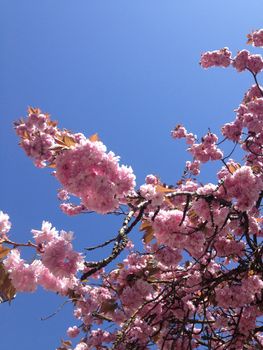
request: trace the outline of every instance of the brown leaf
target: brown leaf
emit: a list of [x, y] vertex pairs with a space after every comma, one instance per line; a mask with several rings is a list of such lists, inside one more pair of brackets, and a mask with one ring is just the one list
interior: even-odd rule
[[89, 137], [89, 139], [91, 142], [100, 141], [99, 137], [97, 133], [94, 134]]
[[146, 220], [144, 220], [141, 225], [140, 227], [140, 231], [145, 231], [144, 235], [143, 236], [143, 240], [145, 244], [146, 244], [150, 243], [153, 239], [154, 237], [154, 231], [150, 222]]
[[160, 270], [157, 266], [155, 267], [153, 267], [148, 270], [149, 276], [150, 277], [154, 276], [161, 271]]
[[51, 163], [47, 166], [50, 168], [51, 168], [55, 169], [56, 167], [56, 163]]
[[100, 308], [100, 312], [105, 313], [109, 312], [113, 312], [117, 307], [118, 306], [117, 303], [113, 300], [109, 300], [103, 303], [102, 304]]
[[0, 246], [0, 259], [2, 259], [9, 253], [11, 249], [8, 248], [1, 245]]
[[145, 220], [143, 221], [142, 222], [142, 223], [140, 227], [140, 231], [143, 231], [150, 227], [151, 227], [151, 223], [149, 221]]
[[23, 134], [22, 138], [25, 139], [30, 139], [30, 137], [27, 131], [25, 130], [23, 133]]
[[230, 240], [234, 240], [233, 235], [230, 233], [228, 233], [226, 237], [226, 238]]
[[41, 110], [38, 108], [34, 108], [29, 106], [28, 109], [28, 114], [37, 114], [37, 115], [41, 113]]
[[261, 167], [257, 165], [255, 165], [251, 167], [254, 174], [258, 174], [261, 173]]
[[58, 135], [54, 138], [55, 140], [58, 145], [65, 146], [65, 144], [63, 140], [63, 139], [64, 138], [59, 135]]
[[238, 164], [233, 165], [235, 164], [230, 164], [228, 167], [229, 170], [231, 174], [232, 174], [240, 168], [242, 167], [240, 166], [242, 165]]
[[154, 231], [152, 227], [150, 227], [146, 229], [144, 234], [143, 236], [143, 240], [145, 244], [147, 244], [151, 242], [154, 238]]
[[59, 150], [57, 151], [61, 150], [66, 147], [66, 145], [61, 143], [59, 140], [59, 144], [56, 144], [50, 147], [49, 146], [49, 150], [55, 151]]
[[72, 344], [72, 342], [68, 340], [66, 341], [65, 342], [62, 338], [61, 343], [61, 345], [55, 350], [69, 350], [71, 348]]
[[74, 146], [75, 146], [76, 142], [73, 137], [72, 137], [68, 135], [64, 135], [63, 140], [65, 145], [69, 147]]
[[58, 121], [56, 121], [48, 120], [47, 124], [53, 127], [56, 127], [58, 125]]
[[202, 292], [203, 291], [199, 290], [196, 292], [197, 296], [200, 296], [198, 297], [202, 296]]
[[186, 269], [187, 268], [190, 266], [190, 261], [187, 260], [184, 265]]
[[15, 297], [16, 293], [16, 291], [12, 283], [8, 273], [5, 269], [3, 264], [1, 262], [0, 264], [0, 301], [1, 303], [7, 301], [11, 302], [11, 300]]
[[249, 34], [247, 36], [248, 39], [246, 43], [249, 45], [251, 45], [253, 43], [252, 36], [253, 35]]
[[155, 343], [157, 343], [160, 337], [160, 334], [158, 333], [156, 334], [155, 334], [152, 338]]
[[190, 210], [189, 210], [187, 215], [189, 219], [192, 219], [193, 220], [198, 218], [198, 216], [194, 210], [192, 209]]
[[66, 340], [62, 340], [61, 343], [62, 346], [70, 347], [72, 344], [73, 343], [69, 340], [64, 341]]
[[174, 189], [168, 188], [161, 185], [156, 185], [155, 188], [157, 192], [164, 193], [170, 193], [174, 192]]

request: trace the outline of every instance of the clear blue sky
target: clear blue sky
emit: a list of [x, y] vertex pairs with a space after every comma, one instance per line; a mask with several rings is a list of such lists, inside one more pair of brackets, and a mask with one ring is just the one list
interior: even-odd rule
[[[203, 0], [92, 0], [0, 0], [0, 111], [1, 209], [9, 214], [13, 223], [12, 238], [18, 241], [26, 241], [31, 238], [30, 228], [39, 228], [43, 219], [50, 221], [59, 229], [74, 230], [76, 238], [75, 245], [79, 248], [94, 244], [114, 236], [120, 223], [119, 219], [93, 215], [68, 218], [59, 211], [56, 191], [59, 186], [48, 170], [37, 170], [17, 145], [17, 140], [12, 128], [12, 122], [26, 113], [27, 106], [38, 106], [59, 121], [59, 125], [75, 132], [81, 131], [89, 135], [97, 132], [108, 147], [121, 157], [123, 163], [132, 166], [137, 176], [137, 183], [141, 184], [148, 173], [158, 174], [167, 183], [175, 183], [182, 173], [182, 167], [186, 158], [183, 143], [173, 141], [170, 137], [170, 131], [177, 123], [184, 123], [188, 129], [201, 136], [210, 127], [212, 131], [218, 131], [223, 123], [234, 118], [233, 111], [252, 81], [248, 74], [238, 74], [232, 70], [215, 69], [207, 71], [201, 69], [198, 63], [201, 52], [227, 46], [235, 52], [245, 46], [246, 34], [263, 26], [262, 16], [263, 6], [262, 0], [223, 0], [219, 1]], [[71, 317], [71, 307], [67, 306], [56, 316], [44, 322], [39, 318], [53, 313], [60, 304], [60, 299], [55, 295], [40, 290], [33, 295], [20, 294], [10, 306], [6, 304], [0, 305], [1, 312], [0, 323], [1, 332], [0, 349], [44, 350], [55, 349], [68, 326], [73, 325]], [[201, 179], [213, 181], [214, 167]], [[136, 231], [132, 236], [138, 238], [140, 234]]]

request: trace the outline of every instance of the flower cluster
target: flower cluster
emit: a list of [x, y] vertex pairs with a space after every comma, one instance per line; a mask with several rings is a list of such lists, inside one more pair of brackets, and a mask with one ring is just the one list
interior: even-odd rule
[[186, 143], [190, 145], [191, 145], [195, 142], [196, 138], [196, 137], [194, 134], [190, 133], [187, 132], [186, 128], [182, 125], [177, 125], [171, 132], [171, 136], [175, 139], [179, 139], [184, 138], [186, 139]]
[[47, 114], [44, 114], [38, 109], [29, 108], [27, 119], [18, 121], [15, 125], [16, 132], [21, 140], [20, 144], [28, 156], [33, 159], [36, 166], [43, 167], [48, 165], [56, 169], [55, 175], [63, 186], [62, 192], [59, 193], [60, 199], [64, 200], [68, 198], [68, 194], [75, 195], [81, 199], [81, 205], [76, 207], [71, 204], [62, 205], [61, 209], [69, 215], [74, 215], [79, 213], [84, 210], [93, 210], [99, 213], [107, 213], [118, 208], [121, 203], [125, 203], [125, 197], [133, 192], [135, 184], [135, 176], [131, 168], [123, 165], [119, 165], [119, 157], [115, 156], [113, 152], [107, 152], [106, 146], [100, 141], [96, 135], [88, 139], [81, 133], [73, 134], [66, 130], [60, 130]]
[[27, 155], [34, 160], [34, 164], [39, 167], [44, 167], [48, 163], [52, 163], [53, 159], [53, 153], [52, 148], [56, 143], [55, 138], [58, 133], [56, 123], [51, 121], [49, 116], [43, 113], [38, 109], [29, 108], [28, 113], [26, 120], [22, 119], [15, 123], [15, 129], [17, 134], [21, 140], [20, 145], [24, 150]]
[[228, 174], [223, 180], [224, 182], [224, 189], [223, 186], [220, 189], [221, 195], [232, 200], [232, 199], [236, 199], [236, 207], [241, 211], [245, 211], [251, 209], [256, 203], [258, 199], [259, 195], [263, 189], [263, 183], [260, 177], [254, 174], [250, 166], [243, 166], [238, 169], [232, 174]]
[[233, 59], [233, 63], [232, 64], [235, 69], [239, 72], [241, 72], [247, 69], [254, 73], [254, 74], [258, 74], [263, 68], [263, 60], [261, 55], [254, 55], [250, 53], [250, 52], [246, 50], [241, 50], [243, 51], [238, 52], [237, 56]]
[[74, 147], [59, 154], [56, 159], [56, 176], [67, 192], [80, 198], [84, 206], [89, 209], [101, 213], [106, 213], [112, 211], [117, 208], [121, 202], [125, 202], [125, 197], [134, 190], [135, 182], [135, 177], [130, 167], [122, 166], [119, 165], [119, 158], [115, 156], [113, 152], [107, 153], [105, 145], [99, 141], [91, 141], [87, 139]]
[[[56, 169], [55, 174], [62, 187], [58, 194], [60, 200], [67, 201], [71, 194], [80, 198], [81, 204], [61, 203], [61, 209], [70, 216], [91, 210], [101, 213], [108, 213], [118, 208], [120, 204], [127, 204], [123, 211], [118, 211], [118, 215], [124, 215], [123, 223], [114, 239], [105, 242], [97, 247], [106, 246], [114, 241], [111, 253], [106, 258], [96, 262], [84, 261], [83, 255], [73, 250], [71, 232], [57, 231], [49, 222], [43, 222], [41, 230], [32, 230], [35, 243], [20, 244], [10, 241], [7, 235], [11, 225], [7, 214], [0, 212], [0, 269], [1, 273], [0, 292], [7, 300], [11, 300], [10, 287], [19, 292], [34, 292], [38, 285], [67, 297], [73, 302], [76, 324], [68, 328], [67, 335], [76, 342], [75, 348], [71, 341], [62, 341], [61, 350], [148, 349], [153, 345], [162, 350], [213, 349], [253, 350], [263, 348], [262, 312], [263, 294], [262, 264], [263, 250], [262, 210], [263, 188], [263, 91], [255, 77], [263, 70], [263, 57], [242, 50], [232, 59], [230, 50], [225, 49], [204, 53], [201, 58], [201, 67], [221, 66], [226, 67], [231, 65], [239, 72], [246, 70], [251, 72], [255, 83], [246, 93], [240, 105], [236, 110], [236, 119], [222, 127], [222, 133], [225, 138], [236, 143], [230, 155], [234, 155], [235, 147], [239, 145], [245, 154], [242, 165], [228, 156], [223, 157], [217, 136], [210, 131], [198, 143], [195, 135], [187, 132], [184, 126], [178, 124], [172, 132], [173, 139], [185, 138], [193, 161], [186, 161], [186, 168], [181, 179], [168, 187], [156, 175], [147, 175], [144, 184], [135, 191], [135, 178], [131, 168], [119, 164], [119, 158], [107, 150], [104, 144], [95, 137], [88, 139], [83, 134], [73, 134], [60, 128], [38, 109], [30, 109], [27, 120], [16, 123], [16, 131], [21, 139], [21, 145], [38, 166], [48, 165]], [[200, 164], [217, 160], [221, 162], [215, 182], [203, 184], [191, 176], [200, 174]], [[132, 243], [128, 235], [137, 224], [143, 232], [142, 251]], [[37, 256], [30, 264], [20, 257], [20, 249], [23, 245], [36, 250]], [[263, 29], [249, 34], [249, 42], [255, 46], [263, 46]], [[126, 256], [113, 268], [109, 269], [107, 265], [126, 251]]]
[[248, 43], [253, 45], [254, 46], [259, 47], [263, 47], [263, 29], [259, 29], [261, 30], [257, 30], [248, 35]]
[[59, 234], [57, 230], [51, 226], [51, 224], [47, 222], [43, 222], [41, 231], [32, 230], [33, 236], [35, 239], [37, 251], [38, 251], [39, 259], [35, 259], [31, 264], [26, 263], [20, 256], [20, 253], [18, 249], [12, 249], [3, 262], [5, 267], [9, 273], [9, 275], [16, 290], [20, 292], [31, 292], [35, 291], [38, 285], [41, 285], [43, 288], [63, 294], [67, 293], [68, 289], [73, 287], [77, 280], [75, 277], [78, 271], [83, 270], [83, 259], [82, 255], [74, 251], [71, 243], [72, 237], [72, 233], [63, 231]]
[[[263, 67], [263, 60], [261, 55], [256, 54], [252, 54], [247, 50], [243, 50], [239, 51], [236, 57], [231, 57], [232, 53], [227, 48], [223, 48], [223, 49], [210, 52], [210, 51], [204, 53], [201, 57], [200, 63], [203, 68], [208, 68], [216, 66], [221, 67], [227, 67], [232, 64], [235, 69], [239, 72], [243, 71], [247, 69], [255, 75], [262, 71]], [[260, 43], [260, 40], [257, 40], [257, 43]]]
[[198, 175], [200, 171], [200, 163], [205, 163], [211, 160], [218, 160], [223, 157], [223, 153], [217, 145], [218, 137], [213, 133], [209, 132], [202, 138], [200, 143], [196, 143], [196, 137], [191, 133], [187, 133], [185, 127], [178, 125], [172, 132], [172, 137], [175, 139], [181, 138], [185, 138], [187, 143], [189, 146], [188, 150], [192, 155], [194, 159], [194, 162], [187, 162], [186, 165], [187, 170], [188, 170], [195, 175]]
[[1, 210], [0, 212], [0, 238], [6, 238], [6, 235], [9, 231], [11, 227], [11, 221], [10, 223], [8, 214], [4, 213]]
[[224, 48], [219, 50], [213, 51], [209, 51], [202, 54], [200, 63], [203, 68], [208, 68], [214, 66], [228, 67], [230, 65], [231, 61], [231, 53], [227, 47]]
[[210, 160], [218, 160], [222, 158], [223, 154], [216, 144], [218, 140], [217, 136], [214, 134], [210, 132], [209, 132], [202, 138], [201, 143], [195, 143], [189, 148], [189, 152], [193, 155], [194, 159], [204, 163]]

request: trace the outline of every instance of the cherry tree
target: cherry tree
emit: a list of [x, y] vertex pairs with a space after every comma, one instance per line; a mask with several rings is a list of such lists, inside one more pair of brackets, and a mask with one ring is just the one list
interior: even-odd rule
[[[157, 348], [162, 350], [189, 349], [230, 349], [235, 350], [263, 348], [263, 239], [262, 220], [263, 172], [263, 90], [258, 82], [258, 75], [263, 69], [263, 57], [245, 50], [240, 51], [234, 57], [227, 47], [219, 50], [202, 54], [200, 63], [203, 68], [231, 66], [239, 72], [250, 71], [254, 84], [249, 88], [237, 109], [235, 120], [223, 125], [221, 139], [210, 130], [199, 140], [182, 125], [177, 125], [170, 134], [175, 139], [185, 139], [191, 158], [186, 164], [182, 177], [169, 186], [160, 178], [151, 174], [146, 177], [144, 184], [136, 188], [135, 177], [132, 168], [121, 164], [119, 157], [107, 149], [96, 134], [89, 137], [60, 128], [56, 122], [38, 108], [29, 108], [27, 116], [15, 123], [15, 130], [20, 140], [20, 145], [38, 168], [50, 167], [61, 187], [58, 193], [61, 210], [69, 216], [92, 212], [122, 217], [119, 230], [112, 239], [86, 249], [90, 251], [112, 244], [111, 254], [98, 261], [87, 261], [84, 252], [75, 252], [72, 242], [73, 236], [72, 232], [58, 231], [48, 222], [43, 222], [41, 228], [32, 230], [32, 241], [24, 243], [12, 242], [8, 235], [11, 225], [8, 214], [0, 212], [0, 293], [3, 301], [11, 302], [15, 295], [21, 292], [35, 292], [38, 286], [66, 297], [73, 304], [76, 323], [67, 329], [68, 340], [62, 341], [57, 350], [89, 350], [94, 349], [139, 350]], [[217, 161], [217, 183], [202, 184], [201, 179], [202, 164]], [[263, 28], [248, 35], [248, 44], [263, 48]], [[144, 249], [137, 248], [129, 237], [129, 233], [136, 228], [140, 228]], [[23, 246], [35, 250], [37, 256], [33, 262], [26, 262], [21, 256]], [[232, 151], [225, 155], [220, 145], [227, 141], [232, 145]], [[242, 164], [234, 160], [235, 151], [239, 148], [243, 155]], [[116, 261], [121, 253], [123, 258], [121, 262]]]

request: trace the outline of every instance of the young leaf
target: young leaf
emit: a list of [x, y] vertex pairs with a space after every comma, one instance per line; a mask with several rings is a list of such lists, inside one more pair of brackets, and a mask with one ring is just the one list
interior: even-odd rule
[[64, 144], [68, 147], [75, 146], [76, 142], [75, 141], [71, 136], [67, 135], [66, 134], [63, 138]]
[[37, 115], [41, 113], [41, 110], [38, 108], [28, 107], [28, 114], [36, 114]]
[[11, 302], [12, 298], [13, 300], [16, 294], [16, 291], [9, 277], [9, 275], [7, 271], [5, 269], [3, 264], [1, 262], [0, 265], [0, 303], [8, 301]]
[[152, 227], [150, 227], [146, 229], [144, 234], [143, 236], [143, 240], [145, 244], [147, 244], [151, 242], [153, 240], [154, 236], [154, 231]]
[[97, 133], [94, 134], [89, 137], [89, 140], [92, 142], [99, 141], [99, 137]]
[[174, 189], [173, 189], [166, 187], [165, 187], [161, 185], [156, 185], [156, 187], [155, 187], [157, 192], [164, 193], [170, 193], [174, 192]]
[[242, 165], [238, 164], [233, 165], [235, 164], [230, 164], [228, 167], [228, 168], [232, 175], [236, 170], [237, 170], [242, 167], [240, 166]]
[[146, 221], [143, 221], [140, 227], [140, 231], [145, 231], [143, 236], [143, 240], [145, 244], [147, 244], [151, 242], [153, 240], [154, 236], [154, 231], [151, 225], [151, 223], [145, 220]]
[[0, 246], [0, 259], [2, 259], [9, 253], [11, 249], [8, 248], [1, 245]]

